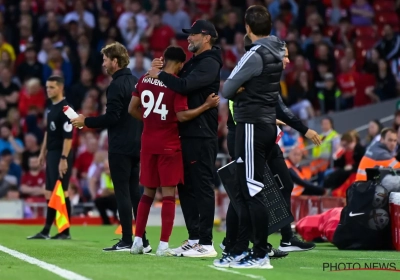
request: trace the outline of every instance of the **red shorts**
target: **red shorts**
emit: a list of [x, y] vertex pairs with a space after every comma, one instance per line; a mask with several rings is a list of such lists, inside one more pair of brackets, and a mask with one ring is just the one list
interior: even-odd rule
[[183, 182], [184, 175], [183, 170], [183, 162], [181, 150], [172, 154], [147, 154], [141, 153], [140, 160], [140, 183], [144, 186], [150, 188], [166, 187], [175, 186]]

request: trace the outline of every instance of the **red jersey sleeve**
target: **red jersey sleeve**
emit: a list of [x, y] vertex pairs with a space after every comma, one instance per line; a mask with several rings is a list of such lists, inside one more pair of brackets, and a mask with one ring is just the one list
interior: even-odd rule
[[28, 173], [24, 173], [21, 179], [21, 185], [27, 184], [28, 180], [29, 180], [29, 176]]
[[174, 102], [174, 109], [175, 113], [182, 111], [184, 111], [188, 110], [187, 99], [187, 97], [179, 94], [175, 93]]

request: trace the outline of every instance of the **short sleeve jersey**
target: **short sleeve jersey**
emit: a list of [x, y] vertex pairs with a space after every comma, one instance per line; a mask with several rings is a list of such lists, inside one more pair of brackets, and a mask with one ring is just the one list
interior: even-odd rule
[[142, 135], [141, 148], [142, 153], [155, 154], [170, 154], [175, 152], [181, 150], [181, 146], [179, 137], [177, 112], [188, 110], [187, 98], [167, 88], [160, 80], [148, 77], [141, 77], [138, 82], [132, 95], [140, 98], [142, 111], [143, 121], [144, 126]]
[[69, 105], [67, 101], [64, 99], [58, 103], [51, 105], [48, 111], [47, 116], [47, 150], [63, 150], [63, 143], [64, 139], [72, 139], [72, 135], [73, 127], [68, 118], [63, 112], [63, 107]]

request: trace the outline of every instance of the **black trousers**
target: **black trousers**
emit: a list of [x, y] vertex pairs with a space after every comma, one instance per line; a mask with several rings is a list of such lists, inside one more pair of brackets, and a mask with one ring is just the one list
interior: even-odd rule
[[275, 145], [277, 130], [276, 124], [258, 124], [238, 123], [236, 128], [235, 149], [236, 167], [237, 165], [236, 181], [238, 192], [237, 200], [245, 207], [239, 207], [239, 222], [240, 226], [239, 233], [239, 238], [244, 234], [249, 241], [248, 233], [242, 232], [242, 228], [252, 228], [253, 236], [253, 251], [256, 257], [264, 258], [268, 251], [268, 215], [265, 203], [260, 192], [264, 185], [263, 178], [265, 164], [271, 152]]
[[[133, 221], [132, 212], [132, 208], [135, 218], [137, 217], [137, 209], [141, 196], [139, 188], [139, 158], [131, 156], [119, 154], [109, 153], [108, 157], [110, 169], [111, 177], [114, 185], [114, 189], [122, 231], [122, 238], [124, 242], [132, 243], [132, 219]], [[147, 240], [144, 234], [143, 238], [144, 244], [148, 241]]]
[[[238, 239], [239, 231], [239, 217], [231, 202], [228, 207], [226, 222], [226, 237], [224, 241], [225, 249], [226, 252], [231, 252], [234, 254], [240, 254], [247, 249], [249, 243], [245, 241], [246, 236], [251, 239], [250, 234], [246, 234], [246, 231], [251, 231], [251, 228], [245, 229], [246, 228], [241, 229], [241, 233], [242, 237]], [[275, 144], [268, 158], [267, 163], [273, 174], [278, 174], [283, 185], [282, 194], [286, 202], [290, 208], [291, 202], [291, 193], [293, 189], [293, 183], [282, 152], [278, 144]], [[235, 159], [235, 141], [236, 129], [229, 129], [227, 139], [228, 150], [231, 157]], [[281, 229], [282, 240], [289, 240], [293, 235], [290, 223]]]
[[111, 210], [114, 214], [114, 217], [116, 217], [117, 205], [115, 194], [112, 194], [112, 195], [100, 197], [96, 198], [94, 202], [97, 208], [102, 219], [104, 225], [108, 225], [111, 224], [110, 220], [107, 214], [107, 210]]
[[215, 196], [214, 189], [215, 163], [218, 150], [218, 138], [197, 138], [181, 137], [182, 152], [184, 165], [184, 185], [178, 185], [178, 191], [182, 210], [190, 239], [195, 240], [199, 239], [199, 244], [206, 245], [212, 245], [212, 234], [215, 210]]
[[[59, 165], [62, 153], [62, 150], [48, 150], [46, 157], [46, 182], [45, 189], [49, 191], [53, 191], [56, 183], [59, 178], [60, 180], [59, 169]], [[63, 190], [66, 191], [68, 190], [72, 169], [73, 162], [72, 153], [70, 153], [67, 160], [68, 168], [66, 173], [61, 180]]]

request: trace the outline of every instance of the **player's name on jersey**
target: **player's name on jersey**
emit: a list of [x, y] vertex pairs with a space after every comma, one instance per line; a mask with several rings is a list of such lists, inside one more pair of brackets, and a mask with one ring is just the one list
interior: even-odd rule
[[144, 83], [149, 83], [157, 86], [166, 87], [163, 83], [163, 82], [157, 79], [151, 78], [146, 78], [141, 81]]

